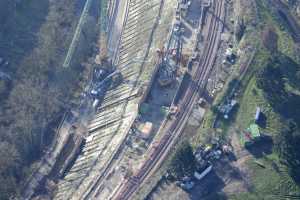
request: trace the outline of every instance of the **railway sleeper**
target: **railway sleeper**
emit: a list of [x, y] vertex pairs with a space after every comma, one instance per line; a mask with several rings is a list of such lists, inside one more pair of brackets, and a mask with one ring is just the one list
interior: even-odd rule
[[144, 22], [150, 21], [156, 18], [150, 18], [145, 15], [142, 15], [142, 16], [133, 20], [127, 21], [127, 23], [125, 27], [124, 26], [124, 31], [132, 29], [133, 28], [131, 27], [136, 28], [136, 26], [143, 23]]
[[98, 143], [102, 141], [100, 140], [107, 140], [113, 135], [114, 131], [108, 130], [108, 129], [102, 132], [106, 133], [104, 134], [98, 134], [93, 136], [93, 140], [88, 143], [88, 145], [95, 146], [96, 144], [100, 144]]
[[142, 25], [140, 28], [135, 31], [134, 30], [127, 33], [122, 34], [121, 39], [121, 41], [127, 40], [128, 38], [131, 39], [137, 37], [138, 37], [139, 34], [142, 34], [143, 37], [145, 33], [146, 34], [149, 31], [153, 29], [154, 25], [154, 24], [151, 23], [151, 24], [148, 25], [148, 23], [146, 27], [146, 25]]
[[106, 118], [108, 116], [113, 116], [117, 114], [117, 111], [121, 109], [122, 108], [119, 107], [115, 108], [106, 109], [111, 111], [109, 112], [105, 112], [107, 113], [100, 114], [100, 111], [99, 114], [95, 116], [92, 120], [90, 120], [89, 124], [93, 124], [91, 123], [98, 121], [103, 118]]
[[[110, 133], [111, 132], [107, 130], [113, 129], [118, 127], [118, 125], [116, 124], [111, 124], [107, 126], [106, 125], [105, 129], [101, 130], [97, 130], [90, 132], [92, 134], [90, 135], [95, 134], [94, 137], [98, 137], [98, 135], [102, 135], [97, 133], [99, 132], [103, 132], [101, 131], [106, 132]], [[120, 113], [124, 111], [123, 110], [121, 111], [120, 112]]]
[[[131, 77], [135, 75], [138, 75], [140, 73], [138, 71], [134, 71], [132, 72], [127, 72], [127, 73], [123, 75], [125, 80], [124, 81], [125, 84], [128, 84], [126, 82], [134, 81], [133, 80]], [[132, 91], [132, 86], [131, 89]]]
[[[74, 183], [79, 182], [80, 181], [75, 180], [77, 181], [71, 181], [73, 182], [67, 181], [65, 181], [64, 179], [63, 184], [64, 185], [58, 186], [59, 190], [58, 194], [66, 194], [67, 191], [71, 191], [73, 189]], [[61, 195], [58, 195], [55, 197], [59, 196]], [[68, 184], [65, 184], [66, 183]]]
[[98, 126], [98, 124], [106, 123], [107, 121], [111, 121], [117, 118], [118, 118], [118, 113], [113, 113], [113, 114], [101, 117], [99, 117], [91, 121], [92, 122], [88, 125], [88, 129], [90, 129], [90, 128]]
[[[145, 48], [147, 44], [140, 42], [136, 42], [135, 44], [131, 46], [130, 51], [129, 49], [126, 51], [121, 52], [121, 54], [120, 54], [122, 59], [121, 59], [122, 61], [124, 57], [122, 56], [124, 55], [128, 55], [128, 53], [122, 53], [125, 52], [130, 52], [134, 50], [138, 50], [133, 53], [136, 53], [140, 51]], [[133, 59], [135, 59], [134, 57], [128, 60], [133, 61], [132, 65], [133, 64], [135, 64], [138, 62], [134, 62]]]
[[79, 174], [78, 176], [77, 172], [75, 176], [74, 173], [73, 174], [69, 174], [63, 179], [71, 182], [72, 182], [85, 177], [87, 175], [83, 174]]
[[58, 184], [59, 192], [63, 192], [70, 189], [71, 186], [72, 188], [72, 182], [71, 182], [64, 180], [62, 182], [61, 180]]
[[142, 47], [138, 48], [140, 49], [137, 49], [133, 52], [128, 53], [123, 55], [124, 56], [121, 56], [119, 60], [122, 61], [125, 59], [127, 59], [131, 60], [137, 57], [137, 53], [141, 51], [142, 49]]
[[104, 104], [109, 102], [115, 99], [120, 99], [125, 97], [126, 96], [130, 95], [131, 91], [127, 91], [122, 93], [116, 94], [114, 95], [116, 96], [113, 96], [109, 97], [104, 100]]
[[132, 25], [127, 27], [124, 29], [124, 33], [122, 34], [126, 35], [131, 32], [134, 31], [139, 30], [140, 26], [153, 25], [154, 25], [156, 17], [152, 18], [145, 18], [147, 20], [141, 20], [144, 19], [143, 17], [142, 19], [140, 18], [136, 19]]
[[93, 121], [97, 121], [98, 118], [102, 118], [108, 115], [112, 115], [116, 113], [118, 109], [112, 109], [108, 110], [111, 112], [102, 113], [99, 113], [94, 116], [92, 120], [90, 120], [89, 124], [93, 122]]
[[59, 190], [57, 194], [56, 194], [54, 199], [59, 200], [63, 200], [67, 197], [65, 196], [70, 196], [65, 194], [67, 194], [70, 193], [73, 188], [73, 184], [70, 184], [72, 185], [68, 188], [65, 188], [61, 190]]
[[110, 104], [106, 105], [101, 106], [103, 107], [98, 108], [98, 110], [106, 109], [116, 106], [120, 105], [124, 106], [124, 102], [125, 100], [122, 101], [121, 99], [120, 101], [114, 102]]
[[[123, 95], [118, 97], [119, 100], [127, 98], [131, 96], [131, 92], [124, 94]], [[109, 103], [109, 102], [112, 100], [108, 100], [106, 101], [108, 105]]]
[[86, 159], [80, 162], [75, 162], [73, 166], [68, 173], [80, 173], [78, 172], [82, 173], [81, 172], [85, 173], [85, 171], [93, 165], [93, 163], [94, 159], [90, 159], [86, 158]]
[[132, 88], [127, 85], [123, 83], [124, 79], [123, 74], [124, 76], [124, 72], [129, 71], [129, 72], [133, 72], [134, 71], [130, 68], [128, 68], [123, 70], [122, 69], [121, 75], [123, 79], [121, 84], [113, 90], [109, 91], [105, 97], [104, 98], [108, 97], [108, 96], [116, 94], [122, 92], [127, 91], [131, 89]]
[[111, 128], [100, 131], [96, 131], [93, 135], [93, 139], [87, 143], [85, 144], [90, 145], [94, 143], [94, 141], [95, 141], [99, 139], [99, 138], [102, 139], [103, 139], [114, 133], [114, 131], [110, 131], [110, 130], [115, 128], [118, 126], [116, 125], [115, 127], [111, 127]]
[[103, 129], [106, 129], [108, 126], [118, 122], [120, 120], [120, 116], [116, 116], [115, 118], [112, 118], [106, 121], [103, 121], [99, 123], [95, 123], [93, 126], [89, 127], [89, 131], [95, 131]]
[[97, 138], [94, 142], [95, 143], [91, 143], [88, 147], [84, 148], [82, 152], [84, 153], [88, 152], [89, 153], [94, 150], [96, 149], [100, 149], [102, 145], [105, 145], [108, 141], [108, 139], [111, 139], [112, 135], [110, 135], [110, 137], [105, 139], [101, 138]]
[[[104, 98], [104, 100], [108, 98], [110, 98], [116, 95], [117, 94], [118, 94], [130, 91], [131, 89], [132, 88], [124, 84], [121, 84], [125, 86], [118, 88], [120, 89], [112, 90], [112, 92], [108, 93]], [[123, 74], [122, 75], [123, 77]]]
[[[109, 99], [113, 100], [116, 99], [117, 99], [122, 95], [129, 93], [132, 89], [131, 85], [128, 85], [126, 82], [128, 81], [126, 77], [126, 74], [130, 73], [135, 73], [133, 72], [127, 72], [127, 73], [121, 76], [123, 76], [123, 81], [122, 79], [123, 84], [126, 84], [128, 86], [127, 89], [121, 90], [117, 92], [113, 92], [106, 96], [101, 103], [101, 105], [106, 103], [108, 100]], [[117, 111], [116, 114], [118, 114]]]
[[130, 0], [129, 3], [130, 4], [134, 4], [135, 5], [144, 1], [145, 0]]
[[137, 9], [143, 5], [143, 3], [147, 2], [143, 0], [142, 1], [136, 2], [129, 2], [129, 6], [128, 13], [129, 13]]
[[[147, 1], [146, 0], [145, 5], [144, 3], [141, 7], [137, 7], [140, 9], [133, 10], [135, 11], [131, 10], [128, 15], [128, 19], [132, 18], [130, 17], [134, 17], [136, 16], [144, 13], [145, 12], [150, 12], [150, 10], [158, 6], [160, 6], [160, 2], [158, 3], [152, 3], [152, 5]], [[131, 14], [136, 14], [134, 15]], [[141, 12], [138, 12], [139, 11]]]
[[[89, 124], [88, 127], [92, 124], [96, 123], [100, 121], [106, 120], [110, 118], [113, 118], [119, 114], [115, 111], [114, 111], [106, 115], [104, 115], [98, 116], [92, 119]], [[103, 104], [103, 101], [102, 102]]]
[[[107, 146], [107, 144], [110, 142], [108, 141], [100, 141], [103, 143], [99, 143], [98, 146], [96, 146], [93, 148], [88, 149], [83, 153], [88, 154], [100, 155]], [[99, 156], [95, 156], [95, 158], [97, 157]], [[104, 146], [101, 146], [102, 145]]]
[[88, 167], [92, 166], [95, 159], [95, 157], [91, 155], [82, 155], [81, 157], [85, 158], [84, 159], [78, 160], [76, 160], [74, 164], [70, 170], [69, 172], [73, 172], [74, 171], [78, 168], [80, 168], [77, 166], [82, 166], [86, 165], [86, 167]]
[[105, 141], [101, 138], [99, 138], [95, 139], [94, 144], [93, 142], [93, 147], [89, 148], [88, 151], [91, 151], [93, 149], [99, 149], [99, 150], [104, 147], [105, 147], [106, 144], [112, 141], [109, 141], [112, 139], [114, 135], [110, 135]]
[[151, 28], [150, 26], [145, 28], [129, 34], [123, 34], [121, 40], [124, 40], [128, 38], [129, 37], [136, 37], [140, 34], [145, 34], [149, 31], [153, 29], [154, 26], [151, 25]]
[[94, 131], [102, 128], [107, 126], [108, 125], [116, 123], [120, 120], [120, 117], [117, 118], [113, 120], [111, 120], [105, 123], [98, 124], [94, 126], [89, 128], [89, 131]]
[[[129, 59], [127, 60], [126, 60], [121, 63], [119, 63], [118, 67], [119, 65], [119, 69], [122, 69], [126, 67], [129, 68], [127, 67], [130, 63], [131, 65], [131, 62], [133, 61]], [[134, 69], [134, 71], [139, 71], [137, 70], [139, 69], [135, 70], [137, 69]], [[132, 64], [136, 64], [134, 63], [132, 63]], [[133, 57], [132, 59], [134, 59]], [[133, 68], [132, 66], [131, 68]], [[134, 67], [136, 68], [138, 67]]]
[[134, 92], [130, 94], [131, 95], [124, 97], [126, 98], [122, 98], [115, 101], [110, 102], [102, 106], [104, 107], [104, 108], [109, 106], [113, 106], [117, 104], [124, 103], [124, 101], [129, 100], [134, 97], [136, 97], [137, 91]]
[[128, 44], [127, 43], [125, 47], [120, 50], [120, 54], [123, 54], [124, 51], [128, 51], [129, 49], [136, 48], [140, 48], [145, 46], [145, 44], [144, 39], [149, 37], [146, 37], [149, 35], [150, 37], [150, 33], [146, 35], [145, 34], [145, 38], [139, 37], [135, 38], [137, 39], [132, 41]]
[[145, 38], [149, 38], [150, 36], [150, 31], [149, 33], [145, 33], [145, 35], [139, 35], [136, 37], [130, 38], [124, 41], [122, 41], [121, 47], [120, 50], [121, 53], [123, 49], [128, 48], [129, 44], [130, 46], [135, 45], [135, 44], [137, 41], [141, 41], [141, 42], [145, 41]]

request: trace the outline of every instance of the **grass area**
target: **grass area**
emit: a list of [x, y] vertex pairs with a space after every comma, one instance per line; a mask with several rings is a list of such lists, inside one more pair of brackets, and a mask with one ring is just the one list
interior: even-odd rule
[[278, 36], [278, 43], [277, 43], [279, 51], [288, 56], [294, 59], [295, 59], [299, 60], [299, 56], [295, 51], [295, 47], [294, 42], [291, 35], [289, 34], [284, 25], [285, 23], [275, 14], [271, 12], [266, 2], [262, 0], [256, 0], [259, 15], [260, 15], [261, 22], [260, 24], [261, 28], [266, 27], [264, 26], [269, 25], [273, 26]]
[[262, 128], [262, 132], [269, 134], [276, 134], [280, 127], [280, 121], [277, 113], [274, 112], [272, 108], [264, 98], [261, 90], [257, 88], [256, 83], [255, 77], [252, 77], [249, 82], [247, 86], [243, 95], [240, 100], [240, 106], [239, 110], [237, 114], [237, 120], [236, 122], [238, 127], [243, 130], [247, 128], [250, 124], [254, 122], [254, 118], [256, 110], [256, 107], [260, 107], [262, 109], [262, 113], [267, 117], [266, 123], [266, 127], [260, 127]]
[[[265, 66], [268, 62], [272, 55], [268, 51], [261, 47], [257, 53], [251, 66], [250, 70], [244, 78], [242, 82], [242, 89], [243, 93], [240, 99], [240, 106], [239, 110], [237, 114], [237, 124], [240, 128], [245, 129], [250, 123], [254, 121], [254, 117], [257, 106], [261, 107], [263, 112], [268, 118], [267, 122], [266, 127], [262, 129], [265, 133], [275, 134], [281, 126], [278, 114], [274, 112], [272, 108], [263, 96], [263, 91], [257, 88], [256, 84], [256, 80], [254, 75], [256, 71]], [[257, 0], [258, 10], [260, 19], [263, 19], [260, 26], [273, 26], [278, 36], [278, 51], [282, 54], [291, 58], [294, 60], [297, 60], [298, 55], [295, 55], [294, 43], [292, 37], [282, 27], [278, 21], [278, 19], [272, 15], [272, 14], [266, 6], [265, 1]]]
[[[266, 126], [262, 128], [263, 132], [271, 134], [275, 134], [281, 126], [278, 114], [274, 112], [272, 108], [267, 101], [263, 98], [263, 91], [257, 88], [255, 74], [258, 70], [266, 65], [271, 57], [271, 54], [260, 44], [259, 45], [258, 50], [251, 65], [246, 74], [240, 82], [240, 86], [238, 90], [242, 93], [238, 98], [239, 104], [239, 108], [236, 114], [236, 124], [239, 128], [243, 130], [249, 126], [249, 124], [254, 122], [254, 118], [256, 110], [256, 107], [261, 107], [264, 114], [268, 118]], [[280, 53], [294, 59], [296, 59], [294, 48], [294, 43], [292, 37], [284, 29], [281, 25], [277, 18], [275, 18], [266, 6], [265, 2], [260, 0], [256, 0], [258, 8], [259, 18], [262, 19], [260, 25], [260, 29], [262, 29], [266, 26], [271, 26], [275, 28], [276, 33], [278, 36], [278, 49]], [[228, 87], [226, 87], [224, 92], [220, 94], [218, 98], [216, 99], [215, 104], [220, 104], [231, 91], [233, 87], [232, 88], [228, 82]], [[244, 46], [245, 43], [256, 43], [260, 43], [260, 40], [253, 41], [253, 34], [247, 33], [241, 41], [240, 45]], [[221, 127], [226, 129], [231, 124], [224, 121], [221, 123]], [[213, 116], [209, 116], [209, 118], [204, 120], [209, 122]], [[255, 33], [256, 38], [260, 35], [259, 31]], [[208, 123], [207, 122], [205, 126], [212, 124]]]
[[[299, 194], [300, 191], [298, 186], [293, 181], [287, 172], [287, 168], [279, 163], [279, 159], [275, 151], [272, 154], [263, 156], [263, 157], [256, 160], [265, 165], [265, 168], [262, 167], [256, 164], [253, 159], [248, 162], [248, 166], [253, 175], [250, 180], [254, 189], [250, 192], [230, 196], [230, 199], [239, 200], [266, 199], [264, 200], [283, 198], [287, 195]], [[266, 126], [261, 128], [261, 132], [275, 136], [283, 125], [281, 122], [279, 114], [274, 111], [273, 109], [264, 97], [263, 91], [257, 88], [256, 81], [255, 72], [266, 65], [271, 57], [268, 51], [264, 50], [264, 48], [260, 48], [251, 67], [251, 73], [248, 73], [242, 82], [242, 89], [243, 93], [239, 99], [240, 106], [237, 115], [236, 125], [242, 130], [249, 126], [249, 124], [254, 122], [254, 118], [257, 106], [261, 107], [263, 113], [266, 117]], [[291, 36], [288, 33], [281, 25], [277, 18], [275, 18], [266, 6], [264, 1], [256, 0], [259, 10], [260, 18], [263, 19], [261, 26], [273, 26], [278, 36], [278, 49], [280, 53], [295, 60], [298, 60], [298, 55], [295, 54], [294, 43]]]
[[[264, 96], [263, 91], [257, 87], [255, 74], [260, 69], [267, 65], [272, 56], [268, 50], [264, 48], [261, 41], [257, 39], [260, 38], [260, 31], [255, 30], [254, 34], [246, 33], [240, 42], [239, 46], [248, 46], [243, 44], [255, 43], [259, 44], [258, 50], [247, 72], [240, 82], [237, 92], [239, 93], [238, 98], [239, 105], [234, 122], [229, 124], [224, 121], [221, 123], [222, 133], [226, 133], [227, 127], [232, 125], [242, 131], [246, 129], [250, 124], [254, 122], [256, 107], [260, 107], [267, 120], [264, 127], [260, 127], [261, 132], [268, 135], [275, 136], [282, 127], [279, 113], [275, 112]], [[282, 198], [288, 195], [299, 194], [300, 190], [291, 178], [287, 172], [287, 168], [279, 163], [279, 158], [275, 151], [270, 154], [256, 159], [253, 158], [248, 161], [247, 165], [252, 175], [251, 178], [252, 189], [250, 192], [232, 195], [227, 198], [237, 200], [258, 200], [262, 199], [267, 200]], [[278, 19], [277, 17], [272, 14], [267, 6], [265, 1], [260, 0], [256, 0], [258, 12], [259, 24], [258, 29], [261, 30], [268, 26], [273, 26], [278, 38], [278, 54], [286, 56], [294, 61], [298, 62], [299, 58], [295, 50], [294, 42], [291, 36]], [[196, 138], [195, 142], [204, 141], [207, 136], [202, 130], [212, 126], [212, 122], [215, 117], [215, 112], [209, 111], [205, 116], [203, 125]], [[218, 105], [226, 98], [232, 88], [228, 85], [216, 100], [214, 104]], [[298, 92], [295, 88], [295, 84], [288, 84], [289, 89]], [[289, 79], [290, 69], [286, 68], [284, 72]], [[258, 165], [255, 161], [262, 162], [265, 168]], [[232, 75], [231, 80], [236, 76]], [[253, 35], [257, 38], [254, 40]]]
[[[274, 199], [274, 197], [266, 194], [271, 194], [271, 192], [276, 186], [277, 188], [277, 184], [280, 180], [280, 177], [273, 169], [272, 170], [268, 164], [266, 169], [265, 169], [258, 166], [252, 160], [250, 161], [249, 161], [248, 165], [251, 166], [252, 170], [255, 171], [255, 176], [253, 176], [252, 183], [254, 187], [253, 192], [243, 193], [237, 195], [233, 195], [229, 197], [229, 199], [236, 200], [262, 200], [262, 199], [266, 200], [270, 200]], [[265, 163], [262, 164], [266, 165]]]
[[199, 144], [200, 143], [204, 141], [209, 137], [211, 128], [213, 125], [215, 118], [215, 113], [208, 109], [205, 113], [204, 119], [203, 120], [201, 126], [197, 132], [199, 132], [199, 134], [196, 134], [191, 141], [193, 148], [196, 148]]
[[[237, 194], [229, 196], [229, 199], [234, 200], [263, 200], [284, 199], [283, 197], [288, 194], [289, 195], [296, 195], [300, 193], [300, 188], [296, 186], [293, 181], [287, 173], [287, 170], [285, 166], [279, 164], [279, 159], [276, 154], [273, 153], [263, 158], [257, 159], [251, 159], [247, 162], [248, 168], [252, 171], [253, 175], [251, 178], [252, 187], [253, 187], [251, 192]], [[258, 165], [256, 162], [258, 162], [264, 165], [264, 167]]]

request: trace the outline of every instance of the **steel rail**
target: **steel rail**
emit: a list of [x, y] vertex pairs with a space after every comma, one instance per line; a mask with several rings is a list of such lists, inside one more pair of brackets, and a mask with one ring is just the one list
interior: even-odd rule
[[[218, 25], [216, 20], [213, 20], [213, 26], [210, 22], [210, 30], [212, 27], [213, 31], [209, 31], [208, 42], [206, 46], [208, 45], [208, 52], [207, 50], [203, 62], [200, 62], [197, 70], [195, 76], [196, 80], [198, 84], [192, 84], [189, 88], [183, 104], [180, 110], [185, 112], [180, 112], [165, 135], [162, 138], [158, 146], [156, 147], [149, 160], [147, 160], [141, 168], [137, 175], [130, 178], [125, 185], [125, 188], [121, 188], [121, 190], [116, 199], [125, 200], [129, 199], [131, 196], [139, 187], [146, 179], [147, 175], [151, 173], [159, 161], [163, 161], [163, 155], [166, 155], [171, 146], [170, 144], [175, 143], [175, 140], [180, 137], [182, 133], [182, 129], [190, 114], [193, 105], [198, 96], [198, 92], [203, 92], [203, 88], [201, 85], [205, 78], [207, 78], [212, 67], [214, 60], [209, 58], [211, 58], [210, 54], [214, 52], [216, 45], [217, 31]], [[218, 2], [217, 15], [221, 15], [222, 7], [222, 1]]]

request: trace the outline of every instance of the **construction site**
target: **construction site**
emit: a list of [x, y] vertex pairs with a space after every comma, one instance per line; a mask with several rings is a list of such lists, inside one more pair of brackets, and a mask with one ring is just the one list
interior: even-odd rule
[[[135, 195], [162, 164], [180, 137], [187, 123], [200, 124], [206, 110], [200, 102], [205, 101], [209, 102], [214, 96], [223, 86], [225, 78], [219, 75], [221, 70], [215, 63], [221, 63], [223, 54], [230, 39], [224, 27], [226, 0], [110, 0], [101, 2], [101, 29], [99, 35], [99, 50], [94, 59], [94, 66], [91, 72], [90, 81], [82, 95], [80, 106], [69, 111], [65, 116], [57, 132], [56, 140], [43, 158], [38, 169], [27, 181], [22, 193], [23, 199], [32, 199], [46, 196], [51, 199], [65, 200], [70, 199], [76, 200], [91, 199], [117, 199], [122, 200], [139, 198]], [[93, 0], [87, 0], [82, 12], [88, 12]], [[64, 67], [72, 67], [72, 63], [68, 56], [64, 63]], [[82, 30], [78, 27], [75, 34], [80, 35]], [[76, 44], [76, 37], [72, 40], [71, 46]], [[68, 54], [72, 58], [72, 47]], [[84, 17], [78, 23], [84, 23]]]

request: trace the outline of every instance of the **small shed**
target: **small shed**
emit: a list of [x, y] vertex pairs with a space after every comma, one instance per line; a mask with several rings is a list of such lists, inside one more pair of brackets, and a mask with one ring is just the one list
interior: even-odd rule
[[212, 169], [212, 165], [209, 165], [204, 171], [200, 172], [195, 171], [194, 173], [194, 177], [198, 180], [200, 180], [204, 178]]
[[256, 109], [255, 118], [255, 122], [258, 122], [260, 117], [261, 111], [260, 107], [257, 107]]

